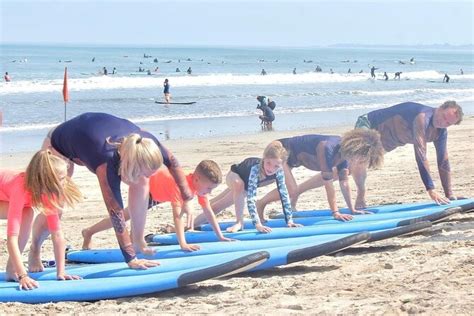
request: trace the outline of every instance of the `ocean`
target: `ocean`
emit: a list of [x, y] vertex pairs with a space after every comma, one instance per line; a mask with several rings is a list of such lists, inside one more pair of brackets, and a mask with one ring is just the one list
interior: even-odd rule
[[[0, 109], [2, 116], [0, 131], [0, 153], [12, 153], [39, 149], [48, 130], [64, 120], [64, 106], [62, 95], [64, 68], [68, 68], [68, 81], [70, 100], [67, 106], [67, 119], [85, 112], [105, 112], [129, 119], [157, 136], [161, 140], [235, 135], [262, 132], [258, 115], [256, 95], [265, 95], [276, 101], [274, 130], [282, 131], [323, 126], [353, 125], [358, 116], [372, 110], [411, 100], [435, 107], [447, 100], [456, 100], [468, 115], [474, 114], [474, 64], [472, 50], [441, 49], [385, 48], [295, 48], [141, 47], [112, 47], [0, 45], [0, 56], [2, 75], [8, 71], [12, 81], [0, 83]], [[155, 105], [154, 100], [163, 101], [163, 80], [169, 78], [173, 102], [197, 102], [190, 105]], [[375, 80], [370, 79], [371, 66], [377, 67]], [[445, 72], [450, 76], [450, 83], [442, 83]], [[402, 72], [400, 80], [393, 80], [395, 72]], [[104, 67], [108, 68], [108, 76], [99, 73]], [[323, 72], [314, 72], [318, 64]], [[385, 71], [390, 80], [382, 79]], [[263, 68], [268, 73], [264, 76], [260, 75]], [[186, 71], [190, 66], [193, 72], [189, 75]]]

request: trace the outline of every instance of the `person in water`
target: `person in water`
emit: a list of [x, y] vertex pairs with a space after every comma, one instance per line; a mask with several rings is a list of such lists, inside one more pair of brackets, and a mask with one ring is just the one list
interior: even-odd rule
[[10, 82], [11, 81], [11, 77], [10, 77], [8, 72], [5, 72], [4, 78], [5, 82]]
[[274, 101], [272, 101], [273, 110], [269, 105], [269, 103], [270, 99], [264, 96], [257, 96], [257, 101], [258, 99], [259, 103], [256, 108], [262, 110], [262, 115], [258, 116], [264, 129], [268, 129], [268, 130], [272, 129], [272, 122], [274, 121], [275, 117], [273, 111], [275, 105], [276, 105]]
[[449, 83], [450, 78], [446, 72], [443, 79], [443, 82]]
[[[59, 125], [49, 133], [43, 144], [43, 148], [48, 148], [54, 153], [70, 162], [67, 175], [72, 176], [74, 169], [74, 164], [85, 166], [96, 175], [109, 216], [114, 228], [118, 243], [125, 261], [131, 269], [144, 269], [158, 265], [158, 262], [137, 258], [137, 253], [150, 254], [155, 252], [147, 246], [144, 237], [144, 231], [149, 192], [149, 179], [163, 164], [167, 167], [179, 187], [183, 201], [189, 200], [192, 195], [183, 171], [174, 155], [162, 145], [154, 135], [145, 131], [130, 121], [104, 113], [84, 113]], [[38, 216], [33, 230], [32, 247], [40, 250], [46, 228], [44, 220], [37, 223]], [[128, 184], [128, 207], [131, 219], [132, 239], [126, 227], [121, 189], [121, 182]]]
[[171, 97], [170, 90], [169, 92], [170, 87], [168, 79], [165, 79], [163, 84], [164, 90], [163, 90], [165, 102], [168, 103], [170, 102]]
[[385, 81], [387, 81], [389, 79], [387, 74], [385, 71], [383, 76]]
[[297, 74], [296, 69], [295, 67], [293, 70], [293, 74], [296, 75]]
[[187, 74], [191, 75], [192, 74], [192, 70], [190, 66], [187, 70]]
[[[448, 157], [447, 146], [448, 126], [457, 125], [461, 123], [463, 116], [462, 108], [454, 101], [447, 101], [437, 108], [430, 107], [422, 104], [411, 102], [402, 103], [386, 108], [373, 111], [359, 117], [355, 125], [355, 129], [371, 129], [380, 132], [384, 152], [389, 152], [398, 147], [413, 143], [416, 161], [422, 181], [429, 196], [433, 201], [439, 204], [446, 204], [452, 199], [456, 199], [451, 187], [451, 172]], [[438, 169], [444, 193], [444, 197], [437, 192], [431, 176], [427, 155], [427, 146], [428, 142], [433, 142], [436, 152]], [[358, 195], [356, 201], [356, 208], [366, 208], [365, 193], [366, 167], [360, 166], [352, 172], [358, 189]]]
[[261, 75], [266, 75], [267, 73], [264, 68], [263, 70], [262, 68]]
[[[212, 208], [216, 214], [232, 205], [235, 207], [236, 223], [227, 229], [228, 232], [236, 232], [244, 229], [243, 220], [243, 216], [245, 201], [247, 199], [247, 208], [249, 212], [256, 229], [262, 233], [266, 233], [271, 232], [271, 228], [263, 225], [262, 218], [258, 215], [256, 204], [257, 188], [268, 185], [273, 182], [276, 182], [280, 200], [282, 204], [286, 222], [288, 227], [300, 227], [301, 225], [293, 223], [291, 204], [285, 182], [285, 175], [283, 169], [288, 154], [284, 147], [277, 142], [271, 142], [265, 149], [262, 158], [251, 157], [244, 160], [241, 163], [232, 165], [229, 172], [226, 177], [227, 189], [210, 201]], [[198, 227], [205, 222], [205, 214], [201, 214], [195, 218], [195, 226]]]
[[400, 74], [401, 76], [402, 72], [395, 72], [394, 79], [394, 80], [398, 79], [399, 81], [401, 79]]
[[370, 70], [371, 74], [371, 78], [375, 78], [376, 77], [375, 72], [375, 70], [379, 69], [374, 66], [372, 66]]
[[[354, 214], [362, 214], [367, 212], [357, 210], [353, 204], [348, 176], [351, 170], [360, 165], [376, 168], [383, 164], [383, 149], [379, 133], [371, 130], [354, 130], [344, 134], [343, 136], [311, 134], [281, 139], [275, 141], [283, 146], [289, 154], [288, 160], [283, 166], [287, 186], [290, 196], [293, 210], [297, 210], [296, 205], [300, 195], [309, 190], [324, 186], [328, 203], [335, 219], [346, 221], [352, 219], [352, 215], [340, 213], [337, 205], [336, 194], [333, 181], [338, 180], [340, 188], [348, 209]], [[304, 182], [297, 184], [291, 169], [301, 166], [314, 171], [320, 172]], [[277, 193], [274, 189], [257, 202], [257, 209], [259, 214], [263, 219], [263, 213], [267, 204], [277, 200]]]
[[[42, 150], [35, 153], [24, 172], [19, 172], [8, 170], [0, 170], [0, 219], [7, 219], [6, 234], [6, 247], [9, 255], [6, 267], [5, 281], [18, 281], [20, 290], [30, 290], [38, 287], [38, 282], [30, 277], [24, 267], [21, 256], [31, 234], [34, 213], [34, 209], [39, 211], [38, 217], [42, 217], [47, 225], [46, 237], [51, 233], [56, 265], [56, 280], [69, 280], [80, 279], [79, 276], [67, 274], [65, 270], [65, 241], [60, 222], [63, 209], [67, 207], [72, 207], [81, 200], [82, 196], [78, 188], [67, 175], [67, 162], [61, 158], [53, 155], [49, 150]], [[28, 272], [36, 272], [43, 271], [43, 266], [40, 255], [41, 247], [31, 249], [28, 260]]]

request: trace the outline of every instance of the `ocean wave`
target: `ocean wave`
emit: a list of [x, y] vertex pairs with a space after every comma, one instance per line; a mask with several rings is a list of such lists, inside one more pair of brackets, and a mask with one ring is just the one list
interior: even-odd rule
[[[361, 82], [370, 80], [368, 73], [355, 74], [302, 73], [298, 75], [278, 73], [264, 76], [256, 75], [214, 74], [191, 76], [186, 76], [172, 77], [172, 87], [214, 86], [245, 85], [274, 85], [324, 83], [332, 83]], [[122, 89], [152, 88], [161, 87], [165, 76], [160, 75], [143, 77], [131, 76], [95, 76], [84, 78], [72, 78], [68, 80], [69, 91], [99, 90]], [[63, 81], [61, 78], [54, 80], [22, 80], [6, 83], [4, 82], [0, 83], [0, 95], [28, 93], [56, 92], [61, 93]], [[442, 80], [444, 74], [440, 72], [432, 70], [424, 71], [404, 72], [401, 79], [418, 80]], [[470, 80], [474, 79], [474, 74], [468, 74], [464, 75], [452, 75], [451, 80]], [[378, 79], [382, 75], [378, 72]], [[393, 73], [388, 75], [392, 77]]]

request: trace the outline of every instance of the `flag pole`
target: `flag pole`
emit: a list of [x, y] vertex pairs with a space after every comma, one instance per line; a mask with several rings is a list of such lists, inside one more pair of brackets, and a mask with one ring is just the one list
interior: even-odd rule
[[66, 105], [69, 100], [69, 96], [67, 78], [67, 67], [65, 67], [64, 75], [63, 88], [63, 92], [62, 90], [63, 95], [64, 105], [64, 120], [65, 122], [67, 118], [66, 113]]

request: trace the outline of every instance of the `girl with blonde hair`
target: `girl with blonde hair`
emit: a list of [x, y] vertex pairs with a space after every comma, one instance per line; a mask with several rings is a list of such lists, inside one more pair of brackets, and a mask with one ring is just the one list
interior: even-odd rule
[[9, 256], [6, 268], [6, 281], [18, 281], [20, 289], [29, 290], [38, 287], [38, 282], [29, 277], [22, 263], [21, 255], [29, 238], [32, 227], [33, 217], [33, 209], [38, 210], [45, 219], [49, 233], [51, 233], [56, 263], [58, 280], [70, 280], [77, 279], [81, 277], [66, 274], [65, 267], [65, 242], [60, 225], [61, 212], [66, 207], [72, 207], [82, 199], [80, 191], [67, 175], [67, 164], [62, 158], [55, 156], [48, 150], [43, 150], [36, 153], [32, 158], [25, 172], [16, 172], [8, 170], [0, 170], [0, 218], [7, 219], [7, 245]]
[[[352, 219], [352, 215], [339, 213], [333, 181], [337, 179], [348, 209], [354, 214], [363, 214], [368, 212], [361, 210], [356, 210], [352, 201], [351, 192], [348, 177], [351, 169], [363, 166], [370, 168], [377, 168], [382, 165], [384, 152], [380, 138], [380, 134], [376, 131], [372, 130], [359, 129], [347, 132], [342, 137], [312, 134], [276, 140], [289, 152], [289, 157], [283, 168], [285, 172], [286, 182], [291, 199], [293, 209], [296, 209], [296, 204], [299, 196], [303, 193], [314, 188], [325, 186], [328, 203], [335, 219], [346, 221]], [[321, 172], [302, 183], [297, 184], [291, 170], [302, 165], [307, 169]], [[267, 204], [278, 199], [275, 189], [257, 202], [258, 213], [263, 221], [263, 210]]]
[[[228, 188], [216, 197], [211, 200], [211, 207], [216, 214], [233, 204], [235, 205], [236, 223], [227, 229], [228, 232], [235, 232], [243, 229], [243, 212], [246, 198], [247, 200], [247, 207], [255, 227], [259, 232], [266, 233], [271, 232], [271, 228], [263, 225], [261, 220], [256, 211], [256, 196], [258, 187], [265, 186], [276, 181], [278, 192], [282, 205], [283, 210], [288, 227], [298, 227], [302, 225], [293, 223], [291, 205], [285, 181], [285, 176], [283, 168], [288, 156], [286, 149], [278, 142], [272, 142], [264, 149], [263, 158], [250, 157], [244, 160], [241, 163], [232, 165], [231, 169], [227, 175], [226, 180]], [[199, 226], [205, 222], [205, 214], [200, 214], [195, 220], [195, 226]]]
[[[127, 120], [103, 113], [85, 113], [61, 124], [50, 133], [42, 146], [49, 147], [57, 154], [62, 156], [79, 165], [85, 166], [97, 176], [105, 204], [124, 258], [130, 268], [137, 269], [144, 269], [158, 265], [156, 261], [137, 259], [136, 252], [149, 254], [153, 252], [146, 244], [144, 237], [144, 230], [149, 194], [149, 177], [158, 170], [162, 164], [166, 165], [176, 182], [185, 201], [192, 198], [184, 173], [174, 157], [151, 133], [141, 130], [138, 126]], [[128, 195], [128, 205], [130, 214], [133, 239], [129, 234], [126, 225], [120, 187], [122, 181], [129, 186]], [[37, 257], [37, 252], [44, 238], [42, 237], [45, 227], [44, 221], [34, 224], [31, 252]], [[73, 163], [70, 164], [69, 175], [73, 174]]]

